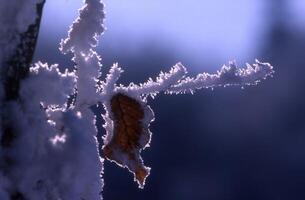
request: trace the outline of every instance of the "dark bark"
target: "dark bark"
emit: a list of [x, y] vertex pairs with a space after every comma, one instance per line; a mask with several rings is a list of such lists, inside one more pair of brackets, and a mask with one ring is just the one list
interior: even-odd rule
[[[19, 93], [20, 84], [21, 80], [27, 77], [29, 73], [29, 69], [31, 65], [33, 58], [37, 41], [43, 9], [44, 4], [45, 0], [41, 3], [37, 4], [37, 10], [36, 8], [37, 17], [34, 24], [30, 25], [26, 32], [22, 33], [20, 36], [21, 39], [14, 53], [8, 60], [4, 62], [4, 66], [1, 66], [1, 77], [4, 89], [4, 98], [1, 105], [1, 123], [2, 135], [0, 141], [1, 150], [3, 151], [2, 156], [0, 159], [0, 169], [3, 174], [9, 178], [12, 174], [11, 173], [12, 168], [16, 163], [14, 159], [11, 155], [7, 154], [6, 151], [14, 147], [14, 141], [18, 138], [18, 134], [16, 130], [15, 123], [12, 119], [15, 116], [11, 116], [12, 111], [11, 102], [18, 101], [20, 102]], [[13, 188], [9, 188], [10, 198], [12, 200], [26, 200], [25, 195], [18, 191], [17, 185], [14, 184]]]
[[9, 101], [11, 100], [15, 100], [18, 98], [18, 94], [20, 85], [20, 80], [24, 79], [28, 74], [30, 65], [32, 62], [33, 57], [37, 41], [42, 14], [43, 9], [44, 1], [37, 5], [37, 17], [35, 23], [29, 26], [27, 31], [20, 35], [21, 41], [17, 47], [13, 55], [4, 65], [2, 73], [3, 80], [4, 84], [5, 94], [5, 100]]
[[37, 41], [42, 14], [43, 8], [45, 1], [37, 5], [37, 17], [35, 23], [29, 26], [27, 31], [21, 34], [21, 38], [20, 43], [17, 47], [14, 54], [9, 60], [5, 62], [1, 72], [4, 88], [4, 101], [2, 107], [2, 126], [3, 134], [1, 139], [0, 144], [3, 148], [9, 148], [16, 137], [14, 129], [14, 125], [9, 118], [10, 109], [9, 102], [19, 99], [19, 95], [20, 81], [28, 76], [30, 66], [32, 62], [33, 57]]

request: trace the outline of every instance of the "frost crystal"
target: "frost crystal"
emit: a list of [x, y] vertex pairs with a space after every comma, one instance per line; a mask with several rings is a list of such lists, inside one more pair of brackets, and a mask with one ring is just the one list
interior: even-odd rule
[[[4, 174], [0, 173], [0, 199], [9, 199], [16, 188], [27, 199], [81, 199], [86, 200], [101, 199], [101, 193], [103, 185], [102, 174], [104, 160], [100, 158], [98, 147], [96, 123], [94, 114], [89, 108], [95, 105], [102, 104], [106, 112], [103, 116], [106, 133], [103, 137], [103, 153], [105, 158], [132, 172], [140, 188], [144, 187], [145, 181], [150, 172], [150, 168], [145, 166], [140, 154], [142, 150], [148, 147], [151, 139], [150, 124], [154, 119], [154, 114], [147, 102], [150, 97], [155, 97], [158, 93], [173, 94], [193, 93], [198, 89], [237, 85], [241, 86], [254, 85], [273, 74], [273, 68], [270, 64], [257, 61], [252, 65], [247, 64], [246, 68], [240, 70], [233, 61], [228, 66], [224, 66], [215, 74], [202, 73], [194, 77], [187, 76], [187, 69], [181, 63], [177, 63], [167, 72], [161, 72], [155, 80], [151, 78], [146, 82], [138, 85], [131, 82], [128, 86], [116, 85], [123, 71], [117, 63], [112, 66], [105, 80], [99, 80], [101, 69], [102, 71], [101, 59], [95, 49], [98, 43], [98, 39], [103, 32], [104, 6], [100, 0], [85, 0], [85, 5], [79, 10], [79, 16], [73, 23], [68, 33], [68, 37], [61, 41], [60, 48], [63, 53], [74, 53], [75, 71], [61, 73], [56, 65], [50, 65], [39, 62], [31, 66], [28, 77], [23, 79], [20, 85], [19, 94], [20, 101], [11, 101], [4, 106], [9, 112], [6, 120], [16, 122], [15, 126], [11, 127], [13, 134], [6, 144], [2, 141], [2, 148], [6, 151], [0, 151], [0, 156], [9, 158], [18, 164], [6, 166], [7, 170], [13, 169], [13, 173]], [[28, 18], [21, 19], [16, 16], [10, 16], [17, 24], [13, 31], [24, 31], [23, 25], [27, 26], [35, 19], [30, 14]], [[26, 3], [20, 3], [15, 0], [10, 2], [16, 4], [15, 8], [27, 12], [33, 8]], [[3, 88], [0, 86], [0, 101], [4, 95]], [[0, 31], [0, 43], [3, 38]], [[4, 132], [0, 130], [1, 139]], [[41, 2], [32, 0], [32, 3]], [[0, 12], [4, 7], [0, 6]], [[4, 122], [0, 120], [0, 126]], [[9, 29], [0, 29], [5, 31]]]

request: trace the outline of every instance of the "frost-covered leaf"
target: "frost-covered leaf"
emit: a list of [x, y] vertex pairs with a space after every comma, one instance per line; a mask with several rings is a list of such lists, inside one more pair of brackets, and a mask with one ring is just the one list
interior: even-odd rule
[[111, 111], [110, 118], [113, 122], [113, 127], [112, 132], [108, 132], [107, 134], [111, 135], [105, 143], [103, 149], [105, 157], [111, 161], [113, 161], [119, 165], [119, 166], [126, 167], [134, 174], [135, 179], [138, 183], [140, 188], [144, 187], [146, 177], [149, 176], [150, 168], [144, 166], [143, 161], [140, 155], [141, 150], [148, 146], [150, 141], [151, 135], [149, 129], [149, 125], [153, 118], [153, 114], [151, 109], [146, 105], [142, 102], [126, 95], [127, 94], [118, 93], [113, 96], [110, 103]]

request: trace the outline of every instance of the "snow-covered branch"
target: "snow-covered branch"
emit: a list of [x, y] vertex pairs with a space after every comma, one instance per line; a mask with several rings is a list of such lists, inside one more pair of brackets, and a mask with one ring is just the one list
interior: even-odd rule
[[68, 33], [68, 37], [64, 40], [61, 41], [61, 45], [60, 50], [64, 53], [71, 52], [75, 54], [73, 60], [76, 64], [76, 75], [78, 80], [77, 84], [76, 109], [82, 109], [88, 107], [97, 103], [96, 83], [99, 76], [101, 66], [100, 61], [101, 60], [98, 54], [93, 50], [97, 45], [99, 36], [104, 32], [103, 20], [105, 16], [104, 13], [104, 7], [103, 3], [99, 0], [85, 0], [85, 4], [79, 11], [79, 16], [73, 23]]
[[185, 77], [188, 73], [185, 67], [180, 63], [176, 64], [169, 72], [165, 73], [161, 72], [154, 82], [151, 78], [146, 82], [139, 85], [132, 83], [127, 87], [121, 86], [120, 89], [137, 95], [145, 95], [149, 94], [153, 97], [160, 92], [164, 92], [167, 94], [173, 94], [192, 93], [196, 90], [207, 88], [212, 88], [222, 86], [239, 86], [254, 85], [258, 84], [261, 80], [265, 79], [269, 76], [272, 76], [274, 72], [273, 67], [268, 63], [263, 63], [256, 60], [256, 63], [251, 66], [250, 64], [246, 63], [246, 68], [238, 68], [235, 62], [229, 62], [228, 66], [224, 65], [216, 74], [202, 73], [199, 74], [195, 77]]
[[181, 80], [176, 84], [170, 86], [165, 92], [171, 94], [173, 93], [177, 94], [182, 93], [192, 93], [196, 90], [204, 88], [212, 88], [222, 86], [231, 86], [236, 85], [241, 86], [250, 85], [254, 85], [258, 84], [261, 80], [265, 79], [270, 76], [274, 73], [273, 68], [269, 63], [262, 63], [257, 60], [256, 59], [256, 63], [252, 65], [248, 64], [246, 68], [240, 68], [242, 69], [237, 68], [235, 62], [229, 62], [229, 66], [224, 66], [215, 74], [204, 73], [198, 74], [195, 78], [187, 77]]
[[116, 84], [120, 77], [123, 72], [122, 67], [121, 69], [118, 65], [118, 63], [115, 63], [110, 69], [108, 74], [107, 75], [105, 82], [101, 82], [101, 83], [99, 86], [100, 89], [99, 89], [101, 93], [101, 97], [100, 101], [104, 101], [102, 100], [106, 98], [112, 96], [116, 88]]
[[126, 88], [124, 89], [128, 92], [132, 92], [137, 94], [138, 95], [145, 95], [147, 94], [153, 96], [161, 91], [165, 91], [173, 85], [177, 84], [187, 73], [186, 69], [181, 63], [177, 63], [176, 65], [172, 67], [170, 71], [165, 73], [161, 72], [154, 82], [151, 78], [146, 82], [142, 84], [138, 85], [132, 83]]
[[68, 72], [68, 69], [63, 73], [59, 72], [58, 65], [52, 65], [49, 67], [47, 63], [44, 64], [38, 61], [34, 66], [30, 68], [30, 73], [29, 77], [23, 80], [21, 87], [20, 92], [21, 97], [25, 99], [29, 97], [29, 101], [34, 101], [38, 103], [42, 103], [49, 106], [56, 105], [64, 105], [66, 102], [69, 95], [73, 93], [73, 89], [76, 82], [76, 77], [74, 73]]
[[85, 0], [85, 4], [79, 11], [79, 17], [75, 20], [70, 28], [67, 39], [61, 41], [61, 48], [60, 48], [63, 53], [66, 53], [70, 51], [77, 54], [79, 53], [85, 56], [91, 53], [90, 50], [97, 46], [99, 36], [104, 32], [103, 19], [104, 21], [104, 10], [103, 12], [104, 7], [103, 3], [99, 0]]

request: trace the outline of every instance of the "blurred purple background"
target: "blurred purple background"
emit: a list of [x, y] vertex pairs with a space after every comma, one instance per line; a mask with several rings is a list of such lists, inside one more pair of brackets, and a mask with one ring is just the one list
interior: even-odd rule
[[[155, 77], [161, 70], [165, 71], [179, 61], [188, 67], [191, 75], [203, 71], [214, 72], [230, 60], [236, 60], [241, 67], [246, 62], [254, 62], [255, 58], [273, 63], [276, 73], [273, 79], [269, 79], [255, 87], [247, 87], [243, 90], [238, 87], [199, 91], [194, 95], [169, 96], [159, 95], [157, 99], [149, 102], [155, 113], [156, 118], [151, 127], [153, 134], [151, 147], [142, 152], [146, 165], [153, 168], [144, 190], [138, 189], [131, 174], [109, 162], [105, 162], [105, 175], [104, 199], [109, 200], [131, 199], [136, 200], [165, 200], [169, 199], [180, 200], [190, 199], [197, 200], [305, 200], [305, 0], [237, 0], [233, 1], [221, 0], [208, 1], [196, 0], [148, 0], [144, 1], [136, 0], [125, 1], [113, 0], [105, 0], [107, 15], [106, 25], [108, 29], [100, 41], [98, 52], [102, 55], [105, 74], [113, 62], [119, 62], [125, 71], [120, 83], [141, 82], [150, 77]], [[52, 63], [59, 63], [61, 67], [73, 67], [69, 56], [61, 55], [58, 49], [60, 39], [66, 37], [68, 28], [75, 17], [82, 0], [51, 0], [46, 3], [35, 60]]]

